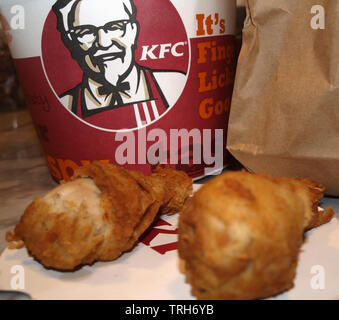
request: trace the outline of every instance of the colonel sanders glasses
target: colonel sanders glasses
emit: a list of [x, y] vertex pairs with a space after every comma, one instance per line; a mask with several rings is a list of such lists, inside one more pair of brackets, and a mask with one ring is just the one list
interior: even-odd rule
[[99, 39], [99, 31], [102, 30], [109, 36], [112, 38], [123, 38], [126, 32], [126, 27], [128, 23], [133, 22], [130, 20], [122, 20], [120, 21], [115, 21], [109, 22], [103, 26], [98, 27], [91, 25], [78, 26], [68, 31], [72, 38], [76, 40], [81, 44], [92, 44]]

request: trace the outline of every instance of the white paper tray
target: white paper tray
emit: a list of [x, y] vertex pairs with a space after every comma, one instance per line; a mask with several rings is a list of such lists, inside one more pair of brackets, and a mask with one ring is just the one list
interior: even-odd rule
[[[178, 215], [162, 218], [163, 225], [156, 225], [155, 229], [165, 230], [170, 233], [160, 233], [147, 245], [141, 242], [131, 252], [123, 254], [119, 259], [111, 262], [99, 262], [91, 266], [86, 266], [75, 272], [59, 272], [46, 269], [32, 258], [27, 255], [26, 249], [14, 250], [5, 250], [0, 258], [0, 289], [15, 289], [11, 285], [18, 274], [14, 274], [15, 266], [22, 266], [24, 271], [24, 291], [30, 294], [33, 299], [102, 299], [143, 300], [183, 300], [194, 299], [190, 293], [190, 286], [185, 283], [185, 277], [179, 270], [179, 261], [175, 245], [177, 238], [175, 231], [177, 229]], [[307, 233], [305, 242], [300, 256], [294, 288], [272, 299], [339, 299], [339, 223], [337, 217], [334, 217], [331, 222]], [[171, 250], [163, 254], [158, 253], [164, 244]]]

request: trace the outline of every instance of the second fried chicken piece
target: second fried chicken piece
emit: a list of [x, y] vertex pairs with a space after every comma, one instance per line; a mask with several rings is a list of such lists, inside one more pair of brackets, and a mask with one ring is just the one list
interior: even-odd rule
[[303, 235], [305, 230], [330, 220], [334, 213], [332, 209], [318, 212], [318, 203], [322, 195], [323, 188], [310, 180], [301, 180], [282, 178], [272, 178], [265, 175], [253, 174], [246, 172], [227, 172], [204, 185], [193, 197], [180, 215], [179, 222], [179, 254], [185, 263], [187, 281], [192, 285], [192, 294], [201, 299], [255, 299], [268, 297], [289, 289], [293, 286], [300, 249], [303, 242]]
[[173, 213], [173, 210], [180, 210], [192, 189], [192, 181], [186, 174], [169, 169], [158, 167], [153, 177], [147, 177], [138, 172], [126, 170], [117, 166], [95, 162], [87, 166], [80, 167], [75, 173], [71, 181], [57, 187], [42, 198], [36, 198], [25, 211], [19, 223], [15, 229], [14, 235], [8, 233], [7, 240], [12, 241], [23, 241], [28, 251], [32, 255], [46, 267], [61, 270], [72, 270], [84, 264], [91, 264], [96, 261], [112, 261], [133, 247], [142, 233], [150, 226], [159, 212]]

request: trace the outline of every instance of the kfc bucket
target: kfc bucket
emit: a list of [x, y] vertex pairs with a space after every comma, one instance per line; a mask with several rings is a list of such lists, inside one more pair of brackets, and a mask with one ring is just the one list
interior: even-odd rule
[[236, 4], [234, 0], [75, 0], [2, 0], [0, 6], [2, 18], [10, 27], [7, 31], [9, 45], [30, 112], [52, 175], [57, 180], [69, 179], [75, 168], [95, 160], [113, 163], [148, 174], [156, 164], [162, 163], [185, 171], [195, 178], [220, 171], [227, 163], [227, 155], [225, 150], [227, 125], [235, 71], [235, 45], [234, 41]]

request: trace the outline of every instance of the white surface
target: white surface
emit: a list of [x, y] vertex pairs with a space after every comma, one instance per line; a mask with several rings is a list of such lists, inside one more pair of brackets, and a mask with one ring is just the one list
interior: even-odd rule
[[[177, 234], [160, 234], [152, 240], [149, 246], [139, 243], [133, 251], [124, 254], [114, 262], [96, 263], [92, 266], [86, 266], [75, 272], [59, 272], [45, 269], [37, 262], [28, 256], [25, 249], [15, 250], [6, 249], [0, 258], [0, 289], [11, 289], [11, 281], [16, 275], [11, 272], [16, 265], [22, 266], [24, 271], [25, 287], [24, 291], [30, 294], [33, 299], [129, 299], [155, 300], [194, 299], [190, 293], [190, 286], [185, 283], [185, 277], [179, 270], [179, 262], [177, 251], [170, 251], [162, 256], [151, 247], [177, 241]], [[339, 223], [338, 218], [334, 217], [331, 222], [315, 229], [305, 234], [305, 240], [300, 256], [294, 288], [272, 299], [339, 299]], [[178, 214], [170, 217], [161, 217], [172, 225], [156, 227], [162, 229], [173, 230], [177, 228]], [[319, 289], [311, 287], [315, 285], [320, 285]]]

